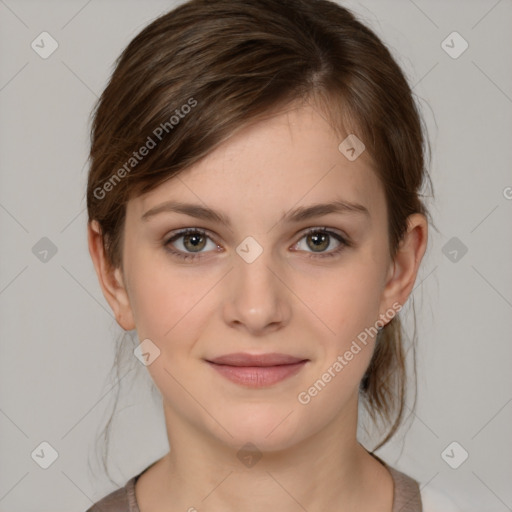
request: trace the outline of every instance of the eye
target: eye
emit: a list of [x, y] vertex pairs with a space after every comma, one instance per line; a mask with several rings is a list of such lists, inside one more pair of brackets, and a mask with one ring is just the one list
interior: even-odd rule
[[[344, 250], [345, 247], [349, 247], [351, 245], [348, 240], [339, 234], [326, 228], [312, 228], [305, 233], [305, 234], [300, 240], [305, 239], [307, 248], [313, 249], [313, 254], [309, 255], [309, 257], [318, 258], [332, 257], [337, 255]], [[338, 246], [329, 251], [325, 250], [330, 247], [333, 239], [338, 242]], [[294, 246], [296, 247], [300, 245], [300, 241]], [[305, 250], [300, 248], [299, 248], [299, 250]]]
[[[208, 251], [202, 251], [208, 244], [209, 239], [211, 243], [210, 249], [218, 249], [218, 245], [209, 237], [206, 231], [196, 228], [187, 228], [176, 233], [164, 243], [165, 249], [173, 255], [183, 259], [195, 259], [201, 257], [202, 253]], [[175, 246], [178, 245], [178, 250], [171, 249], [171, 246], [177, 247]], [[182, 239], [179, 243], [174, 245], [176, 241]]]
[[[197, 228], [186, 228], [175, 233], [163, 243], [165, 250], [174, 256], [184, 260], [192, 260], [204, 257], [204, 249], [208, 247], [208, 241], [210, 241], [210, 250], [219, 251], [219, 245], [215, 243], [205, 230]], [[307, 257], [316, 258], [323, 258], [336, 256], [346, 248], [352, 246], [349, 241], [338, 233], [326, 228], [310, 228], [294, 246], [300, 250], [308, 250], [300, 247], [301, 240], [305, 239], [307, 248], [312, 249], [312, 253]], [[333, 249], [326, 251], [332, 244], [333, 239], [339, 244]]]

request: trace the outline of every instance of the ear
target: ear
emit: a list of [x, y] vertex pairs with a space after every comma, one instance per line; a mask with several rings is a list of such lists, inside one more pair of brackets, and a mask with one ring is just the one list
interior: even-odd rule
[[413, 288], [417, 276], [418, 270], [426, 249], [428, 237], [428, 223], [426, 217], [422, 214], [416, 213], [408, 216], [408, 229], [401, 241], [394, 260], [391, 262], [381, 300], [381, 316], [397, 302], [403, 306], [407, 300]]
[[135, 329], [135, 325], [127, 291], [124, 282], [122, 272], [120, 268], [113, 268], [106, 259], [101, 229], [97, 221], [94, 220], [88, 223], [88, 241], [89, 251], [95, 267], [96, 272], [102, 291], [114, 314], [119, 325], [125, 330], [130, 330]]

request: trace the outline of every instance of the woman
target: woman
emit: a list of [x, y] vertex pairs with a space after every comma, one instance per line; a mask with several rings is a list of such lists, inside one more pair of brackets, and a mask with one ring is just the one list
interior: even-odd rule
[[88, 510], [155, 512], [166, 510], [329, 510], [388, 512], [422, 511], [422, 498], [417, 481], [393, 468], [362, 446], [356, 437], [360, 402], [377, 424], [389, 427], [378, 447], [391, 438], [404, 417], [405, 360], [399, 312], [410, 295], [427, 245], [428, 213], [419, 193], [428, 176], [424, 160], [425, 140], [420, 117], [404, 75], [382, 42], [347, 10], [327, 0], [191, 0], [154, 21], [132, 40], [123, 52], [96, 109], [92, 131], [91, 162], [87, 192], [89, 248], [103, 292], [123, 330], [136, 329], [140, 344], [134, 354], [146, 367], [161, 394], [170, 451], [128, 481], [126, 485]]

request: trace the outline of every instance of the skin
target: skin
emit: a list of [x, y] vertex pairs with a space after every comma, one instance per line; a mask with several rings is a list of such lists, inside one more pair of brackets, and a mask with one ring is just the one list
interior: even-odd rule
[[[212, 511], [261, 511], [269, 509], [291, 512], [303, 507], [310, 512], [342, 507], [345, 512], [366, 510], [391, 512], [394, 486], [388, 470], [357, 443], [358, 387], [372, 356], [374, 337], [306, 406], [297, 400], [298, 393], [307, 390], [349, 348], [353, 340], [397, 303], [404, 304], [412, 290], [427, 243], [427, 220], [420, 213], [409, 216], [409, 229], [393, 262], [388, 253], [387, 212], [384, 193], [367, 152], [351, 162], [337, 149], [341, 140], [316, 107], [301, 105], [245, 127], [194, 166], [145, 195], [131, 199], [127, 206], [123, 251], [123, 270], [108, 267], [97, 223], [91, 222], [88, 228], [89, 249], [104, 294], [123, 330], [136, 329], [140, 340], [151, 339], [161, 353], [147, 368], [162, 395], [170, 452], [153, 464], [136, 482], [136, 495], [141, 512], [152, 512], [196, 509]], [[252, 389], [227, 381], [203, 360], [234, 352], [264, 353], [278, 352], [310, 359], [299, 373], [270, 387]], [[282, 214], [299, 206], [330, 202], [337, 199], [360, 203], [368, 209], [369, 217], [358, 213], [333, 213], [295, 223], [280, 221]], [[232, 222], [232, 227], [174, 212], [161, 213], [144, 222], [141, 217], [146, 211], [171, 199], [202, 205], [223, 213]], [[200, 245], [201, 258], [184, 261], [168, 253], [163, 245], [181, 228], [201, 228], [207, 231], [206, 245]], [[304, 232], [309, 228], [325, 228], [346, 237], [353, 243], [331, 258], [319, 257], [341, 246], [332, 235], [319, 249]], [[249, 264], [235, 250], [248, 235], [254, 238], [264, 251]], [[254, 444], [263, 457], [252, 467], [245, 467], [236, 454], [247, 441]], [[167, 245], [178, 251], [194, 255], [194, 246], [182, 237]]]

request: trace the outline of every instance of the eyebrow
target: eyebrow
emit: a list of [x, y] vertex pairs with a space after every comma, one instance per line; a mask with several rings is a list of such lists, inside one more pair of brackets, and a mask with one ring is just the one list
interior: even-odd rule
[[[306, 207], [299, 207], [283, 214], [279, 222], [299, 222], [313, 218], [333, 213], [350, 214], [362, 214], [370, 218], [370, 214], [367, 208], [361, 204], [350, 202], [343, 200], [337, 200], [327, 203], [314, 204]], [[183, 214], [200, 219], [216, 222], [222, 224], [231, 228], [231, 223], [228, 217], [224, 214], [204, 206], [176, 201], [167, 201], [148, 210], [141, 217], [141, 221], [147, 221], [158, 214], [165, 212], [171, 212]]]

